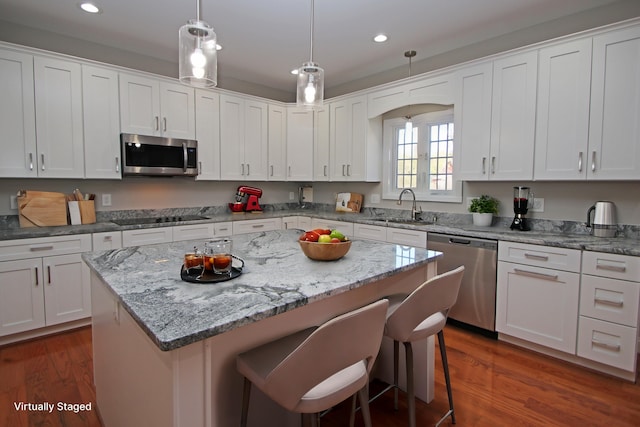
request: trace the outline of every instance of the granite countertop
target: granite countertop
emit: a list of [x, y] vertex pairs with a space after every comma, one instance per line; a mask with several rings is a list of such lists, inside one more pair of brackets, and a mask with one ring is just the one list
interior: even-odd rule
[[180, 271], [184, 253], [192, 250], [194, 246], [202, 247], [205, 241], [191, 241], [135, 247], [83, 254], [83, 258], [107, 285], [154, 343], [163, 351], [168, 351], [307, 304], [424, 265], [437, 259], [442, 253], [416, 248], [398, 255], [396, 244], [355, 240], [347, 255], [337, 261], [323, 262], [310, 260], [303, 254], [297, 242], [299, 230], [282, 230], [233, 236], [233, 254], [246, 262], [242, 274], [232, 280], [211, 284], [193, 283], [180, 280]]
[[[387, 226], [463, 236], [525, 243], [636, 256], [640, 256], [640, 239], [626, 237], [600, 238], [589, 235], [582, 225], [560, 221], [542, 221], [536, 224], [539, 228], [524, 232], [509, 229], [509, 217], [490, 227], [477, 227], [469, 223], [466, 215], [450, 215], [438, 213], [439, 219], [435, 222], [397, 223], [380, 221], [388, 215], [384, 210], [369, 210], [361, 214], [339, 213], [322, 209], [293, 209], [286, 207], [257, 214], [230, 214], [227, 209], [217, 210], [203, 209], [186, 214], [199, 215], [200, 219], [150, 224], [119, 225], [108, 220], [103, 220], [94, 224], [84, 225], [32, 228], [0, 227], [0, 241], [5, 240], [127, 230], [194, 224], [208, 222], [236, 221], [297, 215], [381, 226]], [[409, 212], [399, 211], [402, 215]], [[176, 214], [172, 209], [172, 216]], [[184, 211], [176, 213], [182, 215]]]

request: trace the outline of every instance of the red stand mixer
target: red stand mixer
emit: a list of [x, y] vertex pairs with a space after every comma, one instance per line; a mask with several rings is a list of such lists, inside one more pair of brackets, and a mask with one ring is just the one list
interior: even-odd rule
[[238, 186], [235, 197], [237, 202], [233, 203], [229, 203], [230, 210], [235, 213], [242, 212], [263, 212], [257, 200], [262, 196], [262, 190], [258, 188], [247, 186]]

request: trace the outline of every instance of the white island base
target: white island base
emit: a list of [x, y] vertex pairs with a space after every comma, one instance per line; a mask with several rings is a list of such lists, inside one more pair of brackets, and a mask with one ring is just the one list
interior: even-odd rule
[[[163, 352], [149, 339], [130, 314], [120, 306], [117, 298], [94, 272], [91, 280], [92, 292], [94, 371], [97, 405], [104, 427], [172, 426], [177, 427], [226, 427], [239, 425], [242, 394], [242, 378], [235, 369], [235, 356], [246, 350], [310, 326], [317, 325], [337, 315], [365, 305], [393, 293], [410, 292], [436, 273], [436, 261], [367, 285], [267, 318], [174, 350]], [[248, 426], [299, 426], [300, 415], [287, 413], [253, 388]], [[416, 396], [427, 403], [433, 399], [433, 337], [414, 348]], [[374, 372], [375, 376], [389, 383], [392, 377], [392, 345], [385, 340]], [[405, 372], [401, 362], [400, 373]]]

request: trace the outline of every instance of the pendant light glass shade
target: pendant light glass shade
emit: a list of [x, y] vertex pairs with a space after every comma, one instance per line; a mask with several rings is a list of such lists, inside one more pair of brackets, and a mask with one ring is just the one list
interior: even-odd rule
[[302, 108], [311, 109], [322, 107], [324, 96], [324, 70], [317, 65], [313, 60], [313, 38], [314, 16], [314, 0], [311, 0], [310, 39], [310, 58], [308, 62], [303, 63], [298, 70], [297, 85], [297, 106]]
[[318, 64], [311, 62], [306, 62], [298, 69], [297, 86], [297, 106], [309, 109], [320, 107], [323, 105], [324, 85], [324, 70], [318, 66]]
[[213, 87], [217, 85], [217, 51], [216, 46], [217, 42], [216, 35], [211, 26], [205, 22], [200, 20], [200, 5], [197, 1], [197, 19], [188, 21], [188, 23], [182, 26], [179, 31], [179, 78], [182, 83], [198, 87]]

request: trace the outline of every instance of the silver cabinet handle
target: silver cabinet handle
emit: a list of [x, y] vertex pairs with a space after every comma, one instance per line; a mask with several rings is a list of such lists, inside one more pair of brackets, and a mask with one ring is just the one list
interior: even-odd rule
[[519, 275], [524, 276], [546, 280], [553, 281], [557, 281], [558, 277], [558, 275], [547, 274], [534, 272], [523, 270], [516, 268], [513, 269], [514, 273]]
[[603, 347], [616, 351], [620, 351], [622, 345], [618, 344], [614, 344], [601, 341], [596, 339], [592, 339], [592, 344], [602, 347]]
[[288, 176], [291, 177], [291, 166], [288, 166]]
[[200, 160], [198, 163], [198, 173], [199, 175], [202, 174], [202, 163]]
[[243, 162], [241, 165], [242, 170], [241, 175], [243, 175], [244, 177], [245, 173], [245, 166]]
[[45, 169], [45, 155], [43, 154], [41, 154], [41, 170], [44, 171]]
[[155, 130], [159, 130], [159, 117], [157, 116], [154, 117], [155, 125]]
[[495, 163], [496, 157], [494, 156], [492, 156], [491, 163], [491, 173], [494, 174], [495, 174]]
[[252, 228], [262, 228], [266, 225], [262, 224], [256, 224], [252, 225]]
[[35, 285], [36, 287], [39, 286], [39, 278], [38, 269], [39, 268], [35, 267]]
[[351, 166], [349, 163], [347, 166], [347, 176], [351, 176], [350, 168]]
[[612, 300], [600, 297], [595, 297], [594, 300], [597, 303], [613, 306], [618, 307], [622, 307], [624, 302], [622, 299], [616, 300]]
[[342, 176], [346, 176], [345, 173], [345, 166], [347, 165], [343, 164], [342, 167]]
[[323, 173], [325, 177], [328, 176], [327, 173], [327, 165], [324, 165], [323, 168]]
[[579, 152], [578, 161], [578, 172], [580, 172], [582, 171], [583, 159], [583, 152]]
[[31, 252], [49, 250], [53, 250], [55, 246], [51, 245], [44, 245], [42, 246], [31, 246], [29, 249]]
[[120, 164], [119, 157], [115, 157], [115, 170], [116, 172], [120, 172]]
[[102, 239], [106, 242], [111, 242], [112, 240], [112, 236], [108, 235], [109, 236], [104, 236], [104, 239]]
[[51, 270], [50, 266], [47, 266], [48, 281], [48, 285], [51, 285], [52, 281], [51, 280]]
[[595, 171], [596, 167], [596, 151], [593, 151], [592, 153], [592, 157], [591, 170], [594, 171]]
[[599, 262], [596, 266], [596, 269], [625, 273], [626, 271], [626, 267], [624, 266], [618, 266], [603, 264], [599, 264]]
[[482, 157], [482, 173], [483, 175], [486, 174], [486, 157]]
[[34, 169], [33, 162], [33, 153], [29, 153], [29, 170], [33, 170]]
[[163, 131], [166, 131], [167, 129], [167, 121], [166, 117], [163, 117]]
[[273, 165], [270, 165], [270, 176], [273, 176], [274, 172], [274, 168]]
[[250, 164], [247, 164], [247, 176], [251, 175], [250, 174]]
[[548, 256], [538, 255], [527, 253], [525, 253], [524, 256], [525, 258], [534, 260], [543, 261], [548, 261], [549, 259], [549, 257]]

